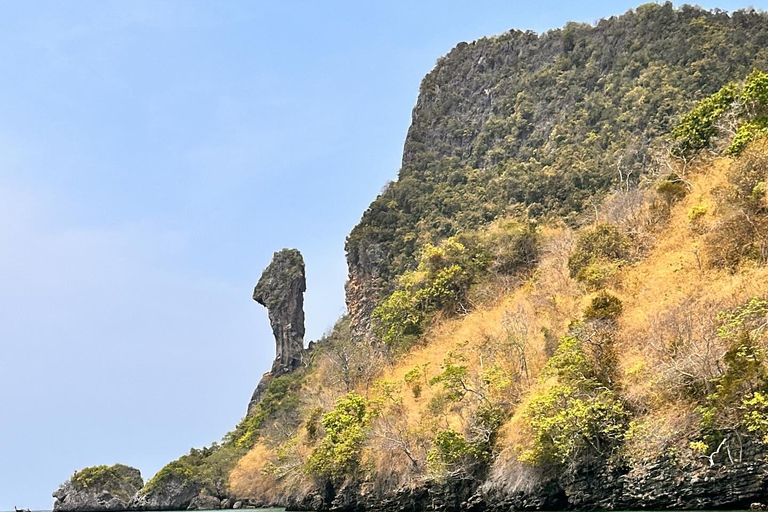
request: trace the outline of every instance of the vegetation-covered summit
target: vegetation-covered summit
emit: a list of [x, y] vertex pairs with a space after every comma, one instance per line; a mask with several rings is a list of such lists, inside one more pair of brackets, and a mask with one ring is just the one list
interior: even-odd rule
[[357, 313], [361, 297], [377, 302], [381, 290], [391, 291], [396, 275], [415, 268], [420, 247], [507, 215], [556, 216], [572, 222], [576, 214], [591, 206], [594, 197], [616, 185], [633, 186], [652, 168], [654, 163], [666, 150], [658, 140], [670, 131], [695, 101], [715, 92], [730, 81], [743, 79], [753, 68], [768, 69], [768, 14], [749, 10], [730, 13], [684, 6], [676, 10], [670, 2], [644, 5], [623, 15], [601, 20], [594, 25], [575, 23], [543, 34], [515, 31], [458, 45], [424, 78], [405, 145], [399, 176], [371, 205], [350, 235], [346, 245], [353, 282], [348, 295], [353, 321], [367, 323], [371, 309]]
[[[286, 505], [304, 510], [530, 510], [746, 507], [766, 496], [763, 476], [768, 473], [768, 85], [768, 15], [750, 10], [731, 13], [653, 3], [594, 25], [574, 24], [540, 35], [519, 31], [456, 46], [423, 81], [398, 178], [375, 200], [347, 241], [350, 276], [347, 293], [349, 311], [324, 337], [301, 354], [301, 364], [265, 382], [247, 417], [218, 445], [191, 452], [160, 471], [137, 496], [184, 496], [209, 505], [248, 500], [253, 505]], [[303, 276], [302, 272], [275, 273], [274, 284], [283, 285]]]

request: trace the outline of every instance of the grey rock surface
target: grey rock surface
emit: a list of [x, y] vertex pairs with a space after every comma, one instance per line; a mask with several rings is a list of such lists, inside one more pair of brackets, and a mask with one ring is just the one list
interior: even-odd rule
[[144, 489], [134, 497], [130, 504], [130, 509], [135, 510], [186, 510], [192, 502], [193, 499], [198, 496], [201, 490], [200, 484], [178, 475], [168, 475], [168, 476], [153, 484], [150, 489]]
[[295, 249], [284, 249], [275, 253], [269, 266], [265, 269], [254, 290], [253, 299], [260, 304], [267, 308], [270, 322], [276, 343], [276, 356], [270, 373], [276, 376], [292, 371], [301, 364], [305, 331], [303, 303], [303, 295], [306, 289], [305, 265], [300, 252]]
[[53, 493], [54, 501], [53, 510], [58, 512], [87, 511], [121, 511], [130, 509], [130, 502], [133, 497], [144, 485], [141, 475], [138, 469], [118, 464], [110, 467], [102, 466], [87, 468], [75, 473], [72, 478], [63, 484]]
[[222, 508], [222, 502], [216, 497], [201, 493], [201, 494], [194, 498], [193, 499], [187, 508], [187, 510], [217, 510]]

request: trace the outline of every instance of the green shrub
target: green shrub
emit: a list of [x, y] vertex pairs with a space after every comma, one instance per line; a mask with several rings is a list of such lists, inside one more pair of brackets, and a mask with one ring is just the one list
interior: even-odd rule
[[426, 376], [426, 369], [430, 363], [428, 362], [421, 365], [416, 366], [410, 370], [404, 375], [404, 379], [411, 389], [413, 395], [416, 399], [420, 398], [423, 388], [423, 384], [427, 383]]
[[718, 335], [726, 345], [727, 350], [723, 358], [724, 371], [716, 381], [715, 392], [708, 396], [705, 404], [697, 409], [701, 416], [701, 429], [704, 442], [712, 449], [729, 432], [741, 429], [757, 433], [763, 438], [768, 434], [765, 412], [767, 411], [765, 398], [768, 393], [768, 355], [764, 347], [765, 337], [765, 320], [768, 315], [768, 301], [756, 297], [744, 304], [718, 314]]
[[601, 291], [591, 299], [590, 303], [584, 311], [584, 316], [585, 320], [604, 320], [611, 321], [616, 319], [621, 313], [623, 309], [623, 305], [620, 299], [605, 291]]
[[323, 416], [322, 421], [325, 436], [311, 453], [306, 463], [307, 472], [319, 478], [338, 480], [350, 475], [359, 467], [362, 446], [367, 428], [370, 424], [374, 412], [368, 400], [356, 393], [352, 392], [337, 400], [335, 408]]
[[438, 431], [433, 442], [433, 447], [427, 452], [427, 463], [428, 467], [433, 474], [439, 475], [443, 475], [456, 472], [470, 465], [470, 460], [474, 454], [474, 449], [472, 445], [464, 439], [463, 435], [451, 429]]
[[427, 244], [422, 248], [417, 269], [402, 274], [398, 279], [396, 289], [373, 310], [374, 332], [377, 338], [392, 347], [404, 348], [421, 335], [432, 314], [438, 311], [450, 314], [468, 310], [467, 295], [471, 286], [488, 276], [489, 271], [508, 275], [531, 270], [537, 262], [540, 242], [535, 224], [507, 220], [491, 231], [462, 233], [444, 240], [439, 245]]
[[672, 136], [676, 143], [675, 152], [681, 155], [690, 155], [708, 146], [712, 138], [719, 134], [716, 124], [719, 119], [731, 106], [739, 94], [739, 87], [732, 82], [723, 87], [716, 93], [698, 102], [693, 109], [683, 116], [679, 124], [672, 132]]
[[631, 243], [628, 237], [615, 226], [607, 224], [601, 224], [590, 230], [583, 231], [578, 238], [568, 261], [570, 276], [594, 288], [599, 287], [619, 269], [630, 258]]
[[[611, 450], [622, 440], [627, 427], [628, 414], [618, 396], [595, 377], [596, 371], [583, 351], [581, 342], [573, 337], [561, 338], [560, 345], [546, 365], [542, 377], [543, 390], [530, 401], [523, 413], [533, 434], [533, 444], [522, 452], [519, 458], [521, 462], [536, 466], [565, 464], [576, 460], [581, 456], [588, 453], [603, 456]], [[555, 384], [545, 385], [546, 380], [555, 377]]]
[[684, 198], [687, 193], [686, 185], [680, 177], [673, 173], [658, 182], [656, 186], [656, 193], [662, 198], [667, 214], [672, 206], [683, 198]]
[[437, 246], [428, 244], [423, 248], [418, 268], [414, 271], [403, 274], [399, 280], [398, 288], [373, 311], [374, 331], [378, 339], [393, 347], [405, 347], [422, 333], [427, 320], [434, 311], [443, 310], [451, 313], [462, 303], [470, 286], [474, 280], [487, 266], [488, 262], [481, 251], [469, 249], [459, 241], [459, 237], [452, 237]]
[[466, 362], [466, 357], [462, 354], [457, 352], [449, 351], [441, 366], [442, 372], [428, 381], [430, 385], [442, 384], [445, 394], [445, 398], [450, 401], [460, 401], [470, 390], [467, 381], [469, 375], [469, 371]]
[[674, 152], [682, 156], [690, 156], [709, 146], [712, 139], [719, 134], [717, 123], [728, 110], [732, 109], [737, 126], [735, 135], [726, 151], [729, 155], [738, 156], [747, 146], [752, 141], [759, 137], [768, 135], [768, 74], [755, 69], [745, 80], [742, 86], [731, 83], [723, 87], [716, 93], [698, 102], [694, 108], [682, 118], [679, 124], [671, 133], [675, 144]]
[[768, 117], [762, 116], [753, 119], [740, 125], [731, 143], [726, 152], [732, 156], [739, 156], [750, 143], [758, 138], [768, 136]]

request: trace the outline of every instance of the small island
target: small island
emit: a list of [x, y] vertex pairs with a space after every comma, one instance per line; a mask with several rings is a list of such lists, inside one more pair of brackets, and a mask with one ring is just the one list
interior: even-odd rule
[[[144, 484], [137, 470], [120, 465], [80, 470], [56, 492], [55, 512], [285, 507], [291, 510], [350, 512], [507, 512], [511, 510], [706, 510], [763, 509], [768, 493], [768, 14], [750, 9], [728, 12], [667, 4], [647, 4], [594, 24], [574, 23], [541, 34], [519, 30], [456, 45], [423, 79], [406, 139], [398, 179], [384, 188], [346, 238], [346, 312], [324, 336], [305, 345], [304, 300], [306, 281], [304, 257], [295, 248], [277, 251], [253, 290], [252, 300], [267, 308], [276, 356], [268, 373], [252, 375], [256, 388], [240, 422], [218, 442], [173, 460]], [[258, 366], [245, 361], [237, 371]]]

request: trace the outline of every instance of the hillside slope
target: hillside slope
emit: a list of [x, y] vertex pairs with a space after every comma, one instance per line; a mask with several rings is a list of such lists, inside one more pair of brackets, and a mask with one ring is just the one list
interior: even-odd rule
[[370, 337], [371, 312], [383, 295], [392, 291], [395, 275], [414, 268], [419, 247], [526, 208], [534, 216], [555, 215], [569, 219], [589, 205], [592, 196], [622, 181], [636, 184], [660, 150], [656, 142], [697, 99], [714, 92], [730, 80], [741, 79], [754, 68], [765, 69], [768, 62], [768, 15], [752, 11], [711, 12], [687, 5], [678, 10], [670, 4], [645, 4], [623, 15], [601, 20], [595, 25], [572, 23], [544, 34], [516, 31], [455, 46], [423, 80], [406, 141], [398, 179], [372, 203], [346, 241], [349, 276], [346, 298], [354, 336]]
[[[254, 449], [240, 461], [231, 476], [232, 491], [257, 503], [287, 504], [300, 509], [474, 510], [493, 509], [600, 509], [745, 507], [764, 498], [768, 451], [763, 444], [768, 428], [768, 304], [768, 268], [765, 259], [744, 258], [736, 268], [723, 268], [718, 258], [723, 244], [739, 245], [737, 238], [720, 239], [734, 205], [725, 199], [740, 175], [757, 170], [759, 181], [768, 178], [768, 143], [759, 143], [737, 160], [723, 158], [697, 163], [686, 182], [686, 194], [667, 210], [663, 195], [652, 188], [618, 191], [606, 197], [593, 225], [574, 232], [564, 225], [542, 228], [540, 262], [527, 279], [510, 283], [493, 276], [490, 290], [481, 286], [473, 312], [436, 320], [417, 343], [370, 377], [370, 367], [345, 383], [334, 376], [344, 352], [342, 339], [328, 340], [315, 359], [300, 394], [307, 415], [304, 423], [288, 440], [268, 429]], [[627, 257], [600, 284], [571, 277], [574, 254], [589, 236], [607, 225], [617, 226], [620, 234], [637, 230]], [[357, 361], [382, 362], [388, 357], [367, 350]], [[758, 220], [768, 222], [768, 202], [763, 194]], [[332, 403], [333, 389], [353, 391]], [[318, 453], [332, 465], [317, 465]], [[333, 451], [322, 447], [333, 436]], [[332, 411], [320, 421], [319, 411]]]
[[[306, 510], [468, 511], [526, 509], [739, 508], [768, 499], [768, 117], [768, 15], [751, 11], [727, 13], [651, 4], [593, 25], [572, 24], [544, 35], [516, 32], [457, 46], [424, 80], [407, 139], [399, 179], [377, 198], [347, 239], [350, 278], [347, 289], [348, 313], [326, 335], [301, 353], [299, 338], [291, 337], [291, 364], [264, 377], [243, 421], [218, 444], [188, 454], [164, 467], [134, 498], [131, 507], [161, 509], [274, 505]], [[302, 319], [300, 286], [294, 286], [292, 319]], [[278, 344], [285, 323], [270, 312]]]

